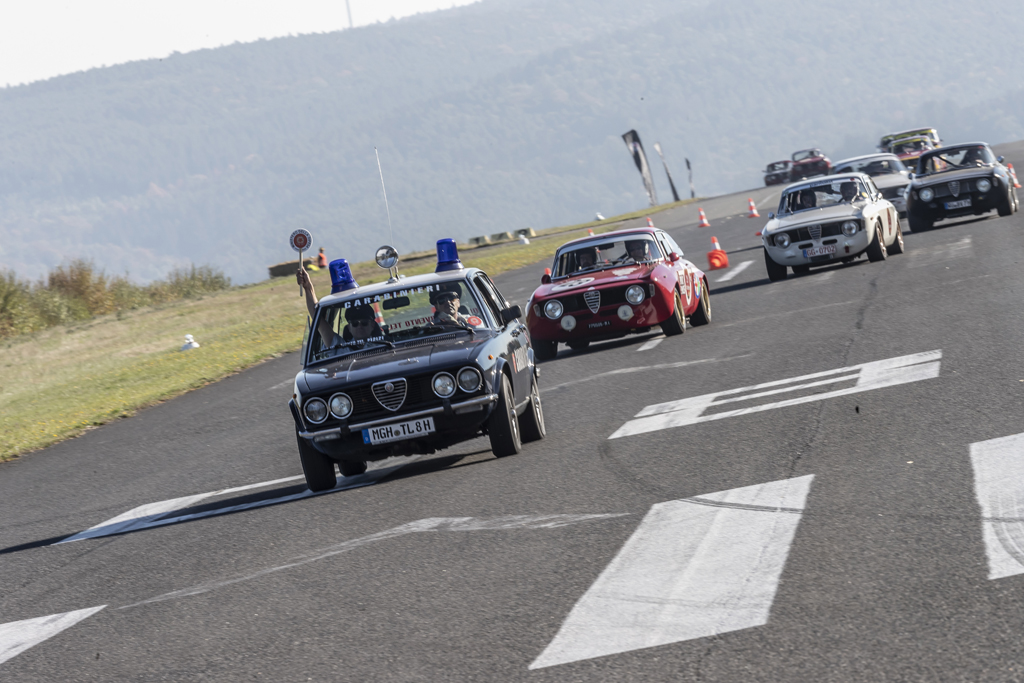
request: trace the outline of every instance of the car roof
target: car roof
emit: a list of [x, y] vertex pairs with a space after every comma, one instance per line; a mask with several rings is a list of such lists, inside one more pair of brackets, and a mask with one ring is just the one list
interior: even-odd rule
[[388, 281], [366, 285], [326, 296], [320, 299], [320, 304], [325, 305], [345, 300], [351, 297], [363, 297], [396, 290], [424, 287], [454, 280], [464, 280], [481, 271], [477, 268], [464, 268], [464, 269], [425, 274], [406, 277], [402, 277], [397, 281]]
[[842, 173], [834, 175], [820, 176], [813, 178], [809, 178], [802, 181], [787, 185], [783, 191], [784, 193], [789, 191], [793, 188], [817, 184], [830, 184], [843, 181], [843, 180], [856, 179], [864, 181], [870, 179], [869, 175], [859, 172], [850, 172], [848, 173]]
[[899, 160], [899, 158], [894, 154], [890, 152], [878, 152], [876, 153], [847, 158], [833, 163], [833, 167], [838, 167], [848, 163], [851, 163], [872, 158], [878, 158], [882, 157]]
[[558, 248], [559, 251], [568, 246], [598, 239], [605, 239], [611, 237], [616, 238], [620, 236], [632, 234], [641, 234], [654, 235], [660, 228], [645, 226], [640, 226], [636, 228], [623, 229], [595, 235], [578, 238], [567, 242]]
[[924, 135], [915, 135], [906, 137], [892, 140], [888, 145], [894, 145], [905, 142], [909, 141], [922, 140], [926, 141], [930, 143], [932, 139], [928, 136]]

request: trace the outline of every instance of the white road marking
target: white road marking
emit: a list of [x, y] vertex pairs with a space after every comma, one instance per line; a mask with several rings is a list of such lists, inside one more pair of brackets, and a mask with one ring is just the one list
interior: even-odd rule
[[731, 280], [750, 266], [754, 261], [744, 261], [736, 265], [721, 277], [716, 280], [717, 283], [727, 282]]
[[[372, 485], [401, 468], [417, 460], [419, 455], [406, 458], [392, 458], [380, 463], [372, 463], [365, 474], [351, 477], [339, 477], [335, 488], [315, 494], [307, 489], [298, 493], [171, 517], [170, 513], [190, 507], [206, 499], [281, 484], [303, 480], [303, 475], [290, 477], [163, 501], [140, 506], [88, 529], [57, 542], [53, 545], [135, 531], [273, 505]], [[396, 460], [400, 460], [400, 464], [386, 466]]]
[[[612, 439], [780, 408], [939, 377], [941, 350], [937, 350], [878, 361], [730, 390], [647, 406], [608, 438]], [[772, 395], [814, 388], [844, 381], [856, 381], [856, 385], [831, 391], [796, 397], [776, 402], [751, 406], [709, 414], [704, 412], [723, 404], [741, 402]]]
[[294, 386], [294, 379], [289, 379], [273, 386], [268, 388], [267, 391], [273, 391], [285, 388]]
[[380, 532], [319, 549], [311, 553], [295, 557], [280, 565], [268, 567], [249, 573], [212, 581], [164, 594], [119, 608], [124, 609], [179, 598], [202, 594], [219, 588], [243, 582], [338, 555], [365, 545], [413, 533], [444, 531], [454, 532], [463, 531], [486, 531], [516, 529], [550, 529], [590, 521], [621, 517], [629, 513], [607, 513], [603, 514], [567, 514], [521, 515], [486, 518], [458, 517], [454, 518], [428, 518], [405, 524]]
[[0, 664], [14, 657], [28, 649], [54, 636], [98, 612], [103, 609], [106, 605], [99, 606], [75, 611], [2, 624], [0, 624]]
[[952, 260], [960, 260], [973, 257], [972, 235], [967, 235], [955, 242], [908, 250], [909, 262], [910, 267], [919, 267]]
[[541, 389], [542, 393], [563, 388], [577, 384], [596, 380], [610, 376], [655, 370], [675, 369], [699, 364], [721, 362], [751, 357], [755, 354], [742, 354], [744, 355], [722, 358], [713, 358], [690, 361], [685, 361], [617, 369], [578, 379]]
[[767, 624], [776, 591], [814, 475], [799, 477], [654, 505], [612, 561], [573, 608], [553, 640], [529, 668], [534, 669], [704, 637]]
[[649, 340], [642, 345], [637, 349], [638, 352], [647, 351], [652, 349], [659, 345], [666, 337], [662, 334], [661, 336], [657, 336]]
[[1019, 434], [971, 444], [970, 454], [975, 476], [975, 491], [982, 515], [982, 528], [989, 569], [989, 579], [997, 579], [1024, 573], [1024, 434]]

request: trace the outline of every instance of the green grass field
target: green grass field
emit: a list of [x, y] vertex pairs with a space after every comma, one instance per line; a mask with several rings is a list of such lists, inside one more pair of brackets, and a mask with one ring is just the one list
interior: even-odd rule
[[[41, 332], [3, 340], [0, 356], [0, 462], [77, 435], [86, 430], [212, 382], [300, 346], [305, 323], [305, 307], [294, 278], [278, 278], [197, 298], [97, 318], [77, 325], [50, 328]], [[548, 230], [528, 245], [513, 243], [469, 249], [460, 246], [460, 255], [465, 265], [482, 268], [492, 276], [550, 258], [560, 244], [585, 234], [588, 227], [599, 233], [615, 229], [620, 221], [653, 213], [642, 211], [601, 222]], [[401, 273], [410, 275], [433, 271], [434, 254], [411, 255], [400, 263]], [[352, 271], [361, 285], [383, 280], [386, 276], [373, 262], [355, 264]], [[319, 296], [330, 292], [326, 270], [311, 274]], [[192, 334], [202, 347], [185, 353], [179, 351], [186, 334]], [[542, 266], [538, 264], [538, 284]]]

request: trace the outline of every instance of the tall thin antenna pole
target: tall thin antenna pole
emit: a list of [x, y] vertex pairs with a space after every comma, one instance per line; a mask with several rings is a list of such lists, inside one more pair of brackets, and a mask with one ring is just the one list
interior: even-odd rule
[[350, 4], [349, 0], [346, 0], [346, 7], [348, 16], [349, 24], [350, 29], [354, 27], [352, 17], [351, 11]]
[[393, 231], [391, 222], [389, 209], [386, 194], [386, 190], [383, 177], [382, 170], [379, 158], [379, 153], [376, 147], [374, 147], [376, 157], [382, 185], [382, 190], [384, 198], [388, 220], [390, 237], [392, 245], [394, 245]]

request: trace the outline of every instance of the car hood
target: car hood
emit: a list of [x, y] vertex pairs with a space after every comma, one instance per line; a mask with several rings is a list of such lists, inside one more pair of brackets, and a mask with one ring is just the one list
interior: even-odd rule
[[894, 187], [902, 187], [909, 184], [909, 174], [901, 173], [894, 173], [880, 176], [876, 176], [872, 178], [876, 186], [880, 189], [886, 189]]
[[913, 181], [913, 187], [918, 188], [954, 181], [960, 181], [974, 178], [991, 177], [995, 172], [996, 166], [985, 166], [946, 171], [925, 176], [917, 176]]
[[619, 284], [648, 277], [658, 264], [653, 262], [646, 264], [632, 264], [609, 268], [601, 271], [594, 271], [571, 276], [540, 286], [534, 293], [531, 299], [541, 299], [560, 296], [583, 291], [592, 287], [599, 287], [612, 284]]
[[851, 218], [860, 219], [867, 204], [864, 199], [850, 204], [842, 204], [821, 208], [812, 209], [779, 218], [772, 219], [766, 226], [763, 232], [772, 232], [777, 230], [788, 229], [801, 226], [835, 222]]
[[337, 385], [364, 384], [391, 378], [415, 375], [427, 372], [434, 368], [441, 369], [474, 360], [495, 333], [479, 331], [472, 336], [457, 331], [455, 339], [432, 343], [421, 343], [410, 346], [400, 344], [395, 349], [360, 357], [359, 353], [304, 370], [300, 375], [310, 392], [319, 393]]

